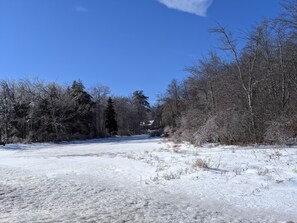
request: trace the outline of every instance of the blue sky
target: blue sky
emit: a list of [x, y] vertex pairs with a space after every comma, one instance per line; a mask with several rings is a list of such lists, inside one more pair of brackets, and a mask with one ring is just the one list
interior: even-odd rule
[[217, 22], [240, 34], [248, 30], [264, 17], [275, 17], [280, 10], [279, 1], [274, 0], [132, 0], [0, 0], [0, 79], [18, 79], [37, 76], [46, 81], [55, 81], [62, 84], [67, 84], [76, 79], [81, 79], [88, 88], [97, 83], [109, 86], [113, 94], [127, 96], [135, 90], [143, 90], [153, 103], [159, 93], [163, 93], [170, 81], [174, 78], [181, 80], [186, 76], [184, 68], [192, 64], [217, 45], [215, 36], [208, 33], [209, 28], [214, 27]]

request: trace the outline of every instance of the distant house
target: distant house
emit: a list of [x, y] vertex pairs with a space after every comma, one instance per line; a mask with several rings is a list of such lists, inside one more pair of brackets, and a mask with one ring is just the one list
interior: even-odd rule
[[140, 125], [143, 129], [148, 130], [154, 129], [153, 128], [155, 121], [153, 120], [149, 120], [147, 121], [141, 122]]

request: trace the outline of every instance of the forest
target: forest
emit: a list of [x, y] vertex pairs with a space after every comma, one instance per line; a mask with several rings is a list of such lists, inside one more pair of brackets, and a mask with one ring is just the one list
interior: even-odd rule
[[[218, 49], [209, 53], [209, 56], [202, 59], [192, 66], [186, 68], [189, 74], [180, 84], [175, 79], [171, 82], [162, 100], [162, 114], [164, 126], [173, 126], [169, 131], [177, 139], [186, 140], [199, 145], [206, 142], [219, 142], [225, 144], [243, 144], [252, 143], [289, 144], [295, 142], [297, 131], [297, 90], [297, 0], [282, 1], [282, 11], [277, 19], [265, 19], [257, 24], [249, 31], [237, 38], [236, 35], [220, 24], [210, 30], [218, 39], [217, 43]], [[242, 41], [244, 41], [244, 46], [240, 48]]]
[[108, 87], [100, 85], [92, 88], [89, 92], [85, 90], [85, 86], [80, 80], [74, 81], [71, 86], [63, 86], [56, 83], [45, 83], [37, 79], [35, 80], [30, 80], [10, 81], [2, 80], [0, 84], [0, 98], [1, 136], [1, 141], [6, 143], [17, 142], [31, 142], [60, 141], [68, 140], [97, 138], [109, 136], [114, 134], [123, 135], [131, 135], [144, 133], [144, 125], [140, 125], [141, 122], [148, 120], [151, 109], [146, 97], [142, 91], [135, 91], [131, 97], [109, 97], [110, 92]]
[[[167, 89], [155, 105], [150, 105], [144, 92], [140, 90], [136, 91], [128, 97], [111, 96], [108, 86], [99, 85], [87, 90], [81, 80], [73, 81], [72, 86], [64, 86], [57, 83], [45, 83], [39, 80], [19, 80], [15, 81], [1, 80], [0, 85], [0, 131], [1, 143], [58, 141], [104, 137], [116, 134], [121, 135], [131, 135], [145, 133], [148, 128], [160, 131], [164, 131], [164, 135], [172, 137], [176, 140], [187, 141], [197, 145], [209, 142], [216, 142], [224, 144], [244, 144], [253, 143], [286, 144], [295, 143], [297, 134], [297, 0], [292, 0], [282, 1], [282, 11], [277, 19], [264, 19], [239, 37], [220, 24], [209, 30], [217, 39], [217, 48], [210, 51], [209, 55], [201, 59], [192, 65], [185, 68], [188, 74], [183, 81], [172, 80]], [[149, 120], [154, 120], [154, 125], [148, 127]]]

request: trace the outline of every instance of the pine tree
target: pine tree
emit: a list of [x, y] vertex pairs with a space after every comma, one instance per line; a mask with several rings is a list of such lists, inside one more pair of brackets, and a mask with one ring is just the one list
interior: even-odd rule
[[151, 110], [150, 105], [148, 101], [148, 97], [144, 95], [143, 91], [142, 90], [140, 91], [136, 91], [133, 93], [132, 100], [133, 106], [135, 110], [134, 127], [134, 134], [137, 134], [142, 133], [142, 129], [141, 125], [144, 125], [148, 120], [148, 114]]
[[105, 112], [105, 116], [106, 122], [105, 120], [105, 125], [110, 135], [111, 134], [117, 134], [118, 128], [116, 118], [116, 113], [114, 107], [113, 102], [111, 98], [112, 97], [109, 97], [108, 102], [107, 108], [106, 108]]
[[68, 89], [68, 93], [71, 99], [71, 102], [72, 106], [70, 106], [67, 112], [68, 112], [68, 121], [67, 125], [72, 135], [73, 134], [81, 134], [82, 136], [86, 136], [90, 137], [92, 130], [90, 123], [92, 123], [93, 118], [92, 113], [92, 107], [94, 106], [91, 95], [86, 91], [84, 86], [82, 82], [80, 81], [74, 81], [71, 87], [71, 88]]

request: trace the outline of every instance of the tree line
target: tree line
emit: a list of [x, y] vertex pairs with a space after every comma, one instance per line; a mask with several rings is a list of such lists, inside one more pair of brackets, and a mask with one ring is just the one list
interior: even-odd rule
[[[190, 141], [196, 144], [208, 142], [218, 142], [230, 144], [241, 143], [287, 143], [297, 137], [297, 23], [297, 0], [292, 0], [282, 1], [282, 11], [278, 18], [264, 20], [255, 26], [240, 39], [221, 24], [209, 31], [218, 37], [218, 48], [192, 66], [185, 68], [189, 74], [181, 83], [174, 80], [170, 83], [165, 94], [159, 99], [162, 106], [162, 120], [166, 126], [171, 126], [166, 131], [177, 139]], [[240, 45], [244, 40], [244, 47]]]
[[154, 125], [149, 128], [159, 129], [165, 127], [164, 135], [172, 136], [178, 140], [185, 140], [197, 144], [209, 142], [216, 142], [229, 144], [254, 143], [289, 143], [297, 138], [297, 0], [282, 0], [282, 11], [277, 19], [266, 19], [256, 25], [241, 38], [236, 38], [234, 34], [221, 25], [210, 30], [218, 39], [219, 50], [211, 51], [207, 57], [201, 59], [185, 70], [190, 74], [181, 82], [174, 80], [169, 84], [165, 93], [159, 98], [159, 102], [155, 106], [150, 106], [147, 96], [141, 91], [136, 91], [129, 97], [111, 97], [108, 87], [99, 85], [87, 91], [81, 81], [74, 81], [71, 86], [63, 86], [56, 83], [45, 83], [38, 81], [0, 81], [0, 142], [32, 142], [55, 141], [104, 137], [116, 134], [127, 135], [145, 133], [148, 128], [148, 120], [154, 120]]
[[73, 81], [72, 86], [63, 86], [56, 83], [45, 83], [38, 80], [29, 81], [29, 80], [12, 81], [2, 80], [0, 83], [0, 141], [5, 143], [20, 142], [33, 142], [56, 141], [80, 139], [85, 139], [110, 136], [114, 134], [127, 135], [143, 133], [145, 130], [141, 124], [149, 121], [152, 109], [148, 101], [148, 97], [144, 95], [143, 91], [135, 91], [131, 97], [111, 97], [109, 87], [100, 85], [94, 87], [87, 91], [81, 81]]

